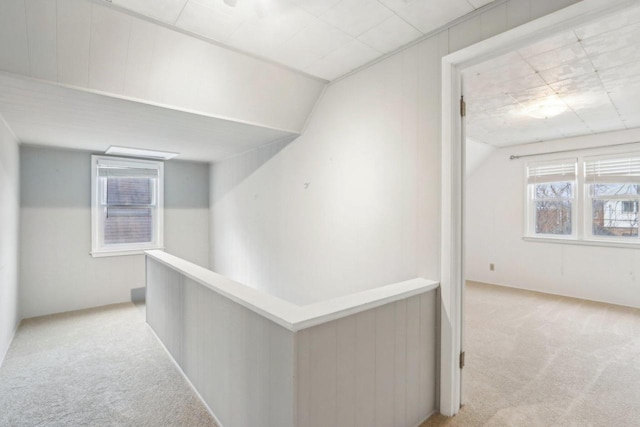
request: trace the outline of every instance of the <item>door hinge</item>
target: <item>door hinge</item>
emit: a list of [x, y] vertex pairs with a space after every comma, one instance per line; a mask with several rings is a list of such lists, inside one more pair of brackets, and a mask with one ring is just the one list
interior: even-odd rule
[[465, 352], [461, 352], [460, 354], [459, 363], [460, 369], [463, 369], [465, 365]]
[[462, 96], [460, 100], [460, 113], [461, 117], [465, 117], [466, 115], [466, 102], [464, 101], [464, 97]]

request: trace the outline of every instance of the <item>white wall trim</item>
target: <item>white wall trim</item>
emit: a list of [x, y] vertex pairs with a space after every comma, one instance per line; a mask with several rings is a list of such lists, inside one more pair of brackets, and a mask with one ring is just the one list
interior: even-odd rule
[[19, 320], [12, 334], [8, 344], [4, 352], [0, 357], [0, 367], [2, 367], [4, 362], [7, 355], [19, 328], [22, 321], [23, 320]]
[[462, 127], [457, 105], [461, 92], [461, 70], [470, 65], [484, 61], [571, 27], [587, 22], [602, 15], [629, 6], [638, 4], [638, 0], [584, 0], [570, 6], [445, 56], [442, 60], [442, 141], [441, 222], [441, 341], [440, 412], [446, 416], [453, 416], [459, 411], [461, 398], [461, 375], [458, 360], [461, 349], [462, 324], [463, 262], [463, 193], [464, 165], [462, 139]]
[[295, 332], [378, 307], [396, 301], [436, 290], [439, 286], [438, 282], [421, 278], [417, 278], [346, 295], [327, 300], [323, 300], [312, 304], [300, 306], [267, 293], [232, 280], [214, 272], [162, 251], [156, 250], [146, 251], [146, 256], [174, 270], [236, 303], [268, 319], [290, 331]]

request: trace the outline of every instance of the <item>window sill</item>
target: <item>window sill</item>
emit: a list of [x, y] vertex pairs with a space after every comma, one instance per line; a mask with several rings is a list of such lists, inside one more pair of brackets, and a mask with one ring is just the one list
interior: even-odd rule
[[148, 250], [164, 250], [164, 247], [156, 247], [153, 246], [144, 248], [131, 250], [105, 250], [91, 251], [90, 255], [95, 258], [106, 257], [122, 256], [139, 255], [143, 255]]
[[608, 247], [621, 248], [636, 249], [640, 248], [640, 241], [637, 243], [631, 243], [610, 241], [590, 240], [581, 240], [565, 238], [534, 237], [526, 236], [522, 238], [524, 241], [541, 243], [562, 244], [585, 246]]

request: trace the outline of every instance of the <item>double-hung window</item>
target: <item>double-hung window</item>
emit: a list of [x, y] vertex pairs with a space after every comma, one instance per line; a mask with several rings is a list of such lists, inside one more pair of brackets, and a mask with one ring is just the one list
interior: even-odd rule
[[580, 156], [576, 158], [528, 164], [526, 170], [526, 215], [525, 238], [542, 238], [594, 245], [612, 245], [627, 246], [631, 244], [640, 244], [639, 216], [640, 212], [640, 153], [586, 157]]
[[585, 229], [586, 237], [593, 240], [621, 241], [639, 243], [638, 209], [640, 200], [640, 155], [634, 156], [594, 157], [585, 159], [585, 223], [591, 225]]
[[569, 238], [575, 237], [577, 229], [576, 224], [577, 213], [576, 200], [577, 158], [557, 161], [531, 164], [527, 167], [527, 236], [542, 237]]
[[162, 233], [163, 225], [162, 211], [163, 205], [163, 162], [138, 160], [101, 156], [92, 156], [92, 256], [122, 255], [140, 253], [145, 250], [161, 248], [163, 243]]

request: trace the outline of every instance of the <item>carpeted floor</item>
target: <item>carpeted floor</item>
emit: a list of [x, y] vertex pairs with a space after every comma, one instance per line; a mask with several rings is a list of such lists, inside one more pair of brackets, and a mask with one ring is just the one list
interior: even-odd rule
[[0, 426], [215, 426], [215, 422], [173, 364], [146, 324], [143, 309], [132, 304], [120, 304], [105, 307], [31, 319], [23, 321], [0, 370]]
[[422, 427], [439, 426], [640, 426], [640, 310], [483, 284], [468, 283], [466, 297], [466, 362], [464, 388], [467, 402], [456, 417], [450, 418], [435, 416], [423, 423]]

